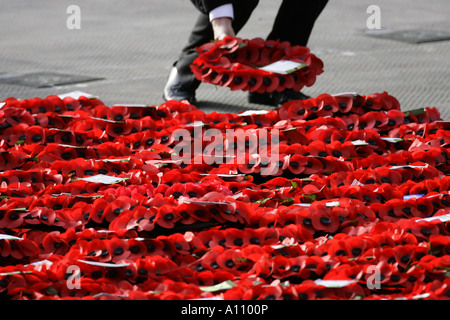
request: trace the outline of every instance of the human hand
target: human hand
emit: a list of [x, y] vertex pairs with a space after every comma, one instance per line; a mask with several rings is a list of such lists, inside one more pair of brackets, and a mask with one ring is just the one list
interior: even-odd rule
[[217, 18], [211, 21], [212, 26], [214, 33], [214, 39], [217, 40], [221, 40], [227, 36], [235, 37], [235, 33], [233, 28], [232, 26], [231, 19], [227, 17], [223, 17], [221, 18]]

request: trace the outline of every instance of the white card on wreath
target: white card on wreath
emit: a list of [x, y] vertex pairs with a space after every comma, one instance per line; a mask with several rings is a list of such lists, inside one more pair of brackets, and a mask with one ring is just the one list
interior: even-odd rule
[[288, 60], [280, 60], [273, 63], [260, 68], [260, 70], [281, 74], [288, 74], [294, 72], [299, 69], [303, 68], [307, 66], [306, 64]]
[[120, 182], [124, 180], [124, 178], [115, 177], [101, 174], [96, 175], [87, 177], [85, 177], [78, 180], [83, 180], [89, 182], [96, 183], [111, 184], [115, 184]]
[[78, 259], [78, 261], [83, 263], [95, 266], [104, 267], [115, 268], [119, 268], [129, 266], [129, 263], [117, 263], [119, 264], [101, 262], [84, 260]]

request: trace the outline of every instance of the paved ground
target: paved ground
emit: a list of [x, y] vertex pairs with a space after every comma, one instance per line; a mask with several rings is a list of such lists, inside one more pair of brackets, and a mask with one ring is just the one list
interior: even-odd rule
[[[98, 96], [108, 105], [123, 103], [162, 104], [161, 94], [171, 65], [182, 47], [197, 14], [190, 1], [162, 0], [48, 0], [42, 1], [20, 0], [0, 0], [0, 42], [0, 80], [13, 76], [36, 72], [55, 72], [104, 78], [93, 82], [49, 88], [38, 88], [0, 83], [0, 100], [10, 96], [21, 98], [41, 97], [77, 90], [87, 91]], [[309, 46], [325, 63], [325, 71], [313, 87], [307, 88], [304, 92], [313, 96], [323, 93], [356, 92], [363, 94], [386, 91], [398, 98], [404, 110], [436, 105], [446, 120], [450, 120], [450, 41], [415, 44], [371, 37], [366, 34], [366, 22], [370, 15], [366, 11], [369, 5], [378, 5], [381, 10], [381, 29], [409, 30], [414, 29], [450, 32], [450, 2], [446, 0], [401, 0], [397, 1], [381, 0], [348, 0], [330, 2], [316, 24]], [[197, 92], [198, 106], [206, 111], [217, 110], [227, 112], [235, 112], [246, 109], [264, 108], [262, 106], [248, 104], [245, 92], [232, 92], [226, 88], [217, 88], [212, 85], [203, 84]], [[281, 0], [261, 0], [249, 23], [238, 35], [243, 38], [265, 37], [270, 30], [276, 9]], [[81, 10], [81, 30], [68, 30], [66, 23], [69, 16], [67, 7], [76, 4]]]

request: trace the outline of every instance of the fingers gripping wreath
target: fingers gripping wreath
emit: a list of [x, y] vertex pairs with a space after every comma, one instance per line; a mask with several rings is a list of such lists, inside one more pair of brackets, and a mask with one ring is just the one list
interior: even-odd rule
[[316, 82], [316, 77], [323, 72], [323, 63], [320, 59], [310, 52], [309, 48], [301, 46], [291, 46], [289, 42], [283, 42], [272, 40], [264, 40], [260, 38], [255, 38], [250, 40], [225, 36], [224, 40], [205, 44], [197, 48], [199, 55], [190, 67], [196, 78], [203, 82], [228, 87], [232, 90], [239, 90], [262, 93], [266, 92], [281, 91], [288, 89], [299, 91], [305, 86], [311, 86]]

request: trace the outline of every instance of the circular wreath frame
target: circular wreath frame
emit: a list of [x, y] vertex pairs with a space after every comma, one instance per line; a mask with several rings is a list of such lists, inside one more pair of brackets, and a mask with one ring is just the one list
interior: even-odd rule
[[[226, 37], [222, 40], [205, 44], [195, 49], [200, 54], [190, 66], [195, 78], [203, 82], [228, 87], [232, 90], [238, 90], [262, 93], [266, 92], [281, 91], [288, 89], [299, 91], [305, 86], [311, 87], [315, 82], [317, 76], [323, 73], [323, 61], [310, 52], [309, 48], [301, 46], [291, 46], [288, 41], [264, 40], [260, 38], [248, 39]], [[281, 60], [287, 60], [302, 63], [301, 67], [289, 73], [277, 73], [264, 70], [260, 68]]]

